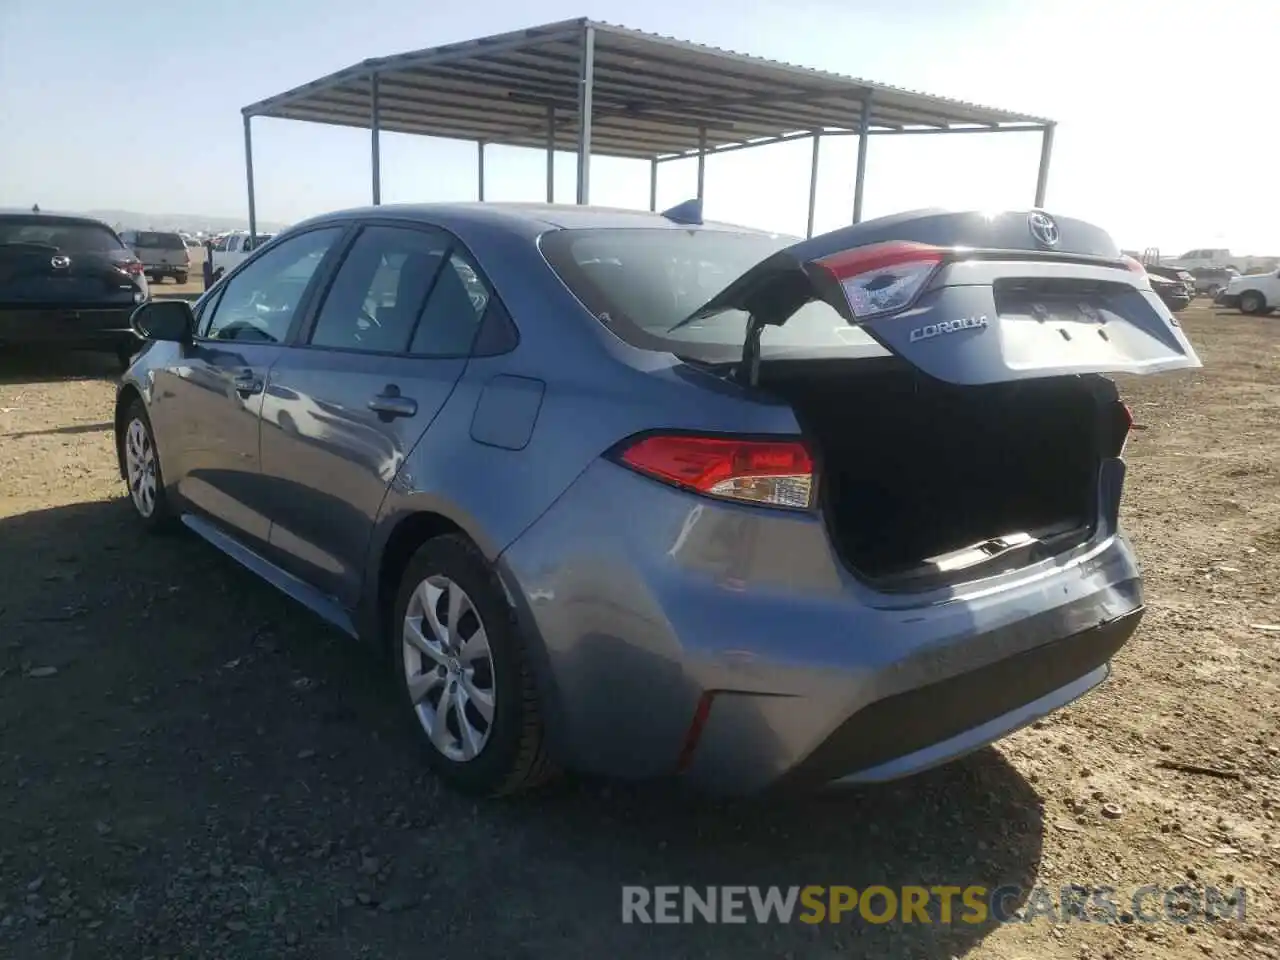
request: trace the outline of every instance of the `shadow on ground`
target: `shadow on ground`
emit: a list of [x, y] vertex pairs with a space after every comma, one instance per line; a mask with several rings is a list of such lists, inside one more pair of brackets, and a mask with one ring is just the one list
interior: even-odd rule
[[121, 363], [113, 352], [42, 347], [10, 346], [0, 347], [0, 385], [13, 385], [78, 380], [115, 380], [120, 377]]
[[533, 797], [478, 803], [439, 790], [398, 717], [377, 659], [189, 535], [151, 537], [138, 530], [126, 501], [116, 499], [0, 518], [0, 955], [28, 957], [207, 956], [417, 957], [427, 942], [436, 955], [517, 958], [781, 957], [785, 956], [950, 957], [964, 954], [990, 932], [991, 924], [875, 925], [847, 917], [842, 924], [623, 926], [621, 885], [1028, 885], [1041, 855], [1041, 809], [1035, 793], [994, 750], [895, 786], [769, 802], [724, 802], [690, 797], [667, 787], [569, 779]]

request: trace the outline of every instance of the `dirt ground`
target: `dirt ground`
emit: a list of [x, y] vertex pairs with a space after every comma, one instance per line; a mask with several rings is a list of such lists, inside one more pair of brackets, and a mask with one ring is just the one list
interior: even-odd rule
[[[389, 689], [372, 657], [193, 537], [146, 537], [135, 524], [114, 466], [110, 420], [114, 384], [110, 359], [0, 356], [0, 956], [18, 958], [502, 957], [507, 958], [977, 957], [997, 960], [1280, 957], [1280, 689], [1280, 318], [1250, 319], [1194, 307], [1182, 316], [1207, 365], [1192, 374], [1126, 380], [1122, 387], [1138, 421], [1129, 446], [1125, 520], [1145, 562], [1150, 610], [1107, 685], [1071, 708], [959, 763], [896, 785], [765, 804], [694, 799], [665, 788], [571, 778], [536, 796], [479, 805], [438, 789], [390, 706]], [[1197, 903], [1206, 887], [1246, 888], [1246, 920], [1101, 924], [1034, 917], [1027, 923], [911, 924], [623, 926], [620, 885], [655, 884], [924, 884], [1115, 887], [1123, 910], [1136, 887], [1188, 885], [1170, 899]], [[1164, 762], [1200, 765], [1221, 775], [1164, 768]]]

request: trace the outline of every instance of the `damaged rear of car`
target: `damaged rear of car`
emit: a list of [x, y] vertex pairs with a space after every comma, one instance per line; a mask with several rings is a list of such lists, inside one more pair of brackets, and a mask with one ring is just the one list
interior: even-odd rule
[[[962, 755], [1070, 702], [1106, 679], [1109, 660], [1134, 630], [1143, 608], [1137, 562], [1117, 526], [1130, 416], [1107, 373], [1156, 373], [1200, 366], [1195, 352], [1143, 269], [1096, 226], [1035, 211], [996, 215], [925, 210], [869, 222], [789, 245], [783, 238], [719, 228], [553, 230], [539, 238], [547, 263], [598, 323], [626, 346], [617, 356], [657, 385], [626, 379], [654, 422], [623, 434], [503, 556], [508, 574], [543, 599], [523, 611], [547, 646], [569, 764], [621, 775], [676, 773], [709, 788], [740, 792], [786, 783], [861, 782], [901, 777]], [[634, 422], [611, 414], [603, 391], [592, 420]], [[643, 730], [621, 721], [645, 715]]]

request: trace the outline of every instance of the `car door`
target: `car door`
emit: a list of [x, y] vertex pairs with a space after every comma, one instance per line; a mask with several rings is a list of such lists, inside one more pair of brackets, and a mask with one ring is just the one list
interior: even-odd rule
[[262, 472], [271, 490], [271, 552], [277, 563], [351, 609], [358, 599], [369, 537], [381, 504], [405, 457], [442, 408], [464, 370], [489, 296], [465, 253], [449, 233], [426, 227], [371, 222], [362, 228], [339, 267], [302, 343], [283, 352], [270, 372], [263, 409], [261, 442]]
[[252, 260], [222, 282], [202, 308], [194, 340], [178, 360], [157, 372], [153, 418], [166, 466], [181, 498], [250, 543], [267, 544], [270, 522], [260, 507], [258, 424], [268, 372], [304, 311], [329, 254], [336, 249], [346, 229], [342, 225], [321, 227], [298, 234]]

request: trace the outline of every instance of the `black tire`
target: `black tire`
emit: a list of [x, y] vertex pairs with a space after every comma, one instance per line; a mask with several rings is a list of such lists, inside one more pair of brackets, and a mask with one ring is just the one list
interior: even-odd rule
[[1239, 302], [1239, 308], [1242, 313], [1252, 315], [1262, 313], [1266, 306], [1266, 300], [1260, 292], [1251, 290], [1241, 294]]
[[151, 424], [142, 400], [136, 398], [128, 405], [123, 422], [123, 429], [117, 439], [122, 463], [126, 462], [130, 431], [135, 421], [141, 424], [154, 457], [154, 476], [155, 488], [153, 506], [149, 515], [139, 504], [130, 476], [129, 467], [125, 467], [125, 481], [130, 501], [139, 520], [147, 529], [156, 532], [168, 531], [176, 525], [176, 517], [166, 493], [158, 452]]
[[[448, 535], [429, 540], [413, 555], [402, 577], [389, 626], [389, 653], [402, 707], [426, 754], [429, 765], [445, 784], [469, 795], [498, 796], [531, 789], [553, 778], [559, 770], [547, 755], [539, 697], [516, 620], [494, 571], [476, 547], [465, 536]], [[416, 587], [431, 576], [444, 576], [458, 585], [470, 600], [486, 633], [492, 666], [493, 716], [483, 748], [470, 760], [455, 760], [446, 755], [432, 743], [418, 716], [409, 689], [410, 680], [404, 650], [405, 617]]]

